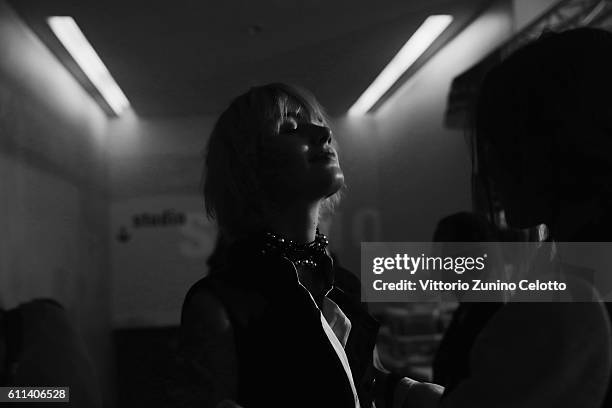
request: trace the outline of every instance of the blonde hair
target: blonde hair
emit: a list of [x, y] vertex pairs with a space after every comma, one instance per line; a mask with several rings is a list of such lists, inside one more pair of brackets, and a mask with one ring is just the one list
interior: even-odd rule
[[[205, 159], [202, 180], [206, 212], [209, 218], [216, 220], [221, 233], [227, 239], [231, 240], [264, 227], [270, 209], [276, 205], [265, 179], [264, 165], [261, 153], [261, 146], [263, 138], [279, 131], [279, 127], [289, 113], [296, 113], [308, 120], [315, 121], [327, 126], [329, 122], [324, 110], [311, 93], [298, 87], [279, 83], [275, 83], [252, 88], [244, 94], [237, 97], [219, 117], [213, 129], [204, 153]], [[329, 211], [340, 198], [337, 193], [325, 200], [324, 208]]]

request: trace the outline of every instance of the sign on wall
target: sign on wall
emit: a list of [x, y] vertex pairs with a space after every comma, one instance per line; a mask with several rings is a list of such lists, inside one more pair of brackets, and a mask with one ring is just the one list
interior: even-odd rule
[[142, 327], [175, 325], [179, 323], [182, 302], [188, 288], [207, 273], [206, 260], [212, 251], [216, 237], [216, 228], [205, 216], [201, 198], [197, 196], [158, 196], [123, 200], [113, 203], [111, 207], [111, 245], [113, 323], [117, 327]]

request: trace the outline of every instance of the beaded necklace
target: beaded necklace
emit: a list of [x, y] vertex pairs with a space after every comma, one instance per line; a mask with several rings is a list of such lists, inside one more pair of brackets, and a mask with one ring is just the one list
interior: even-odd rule
[[300, 244], [271, 232], [266, 232], [264, 236], [264, 248], [263, 253], [274, 253], [286, 257], [297, 266], [304, 266], [316, 269], [318, 264], [317, 259], [322, 256], [326, 256], [326, 248], [329, 242], [326, 236], [320, 232], [317, 227], [314, 241], [304, 244]]

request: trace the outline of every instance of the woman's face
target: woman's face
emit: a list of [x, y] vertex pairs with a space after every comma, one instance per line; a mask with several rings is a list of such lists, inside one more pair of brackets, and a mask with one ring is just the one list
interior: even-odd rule
[[262, 162], [265, 184], [274, 196], [282, 199], [293, 198], [310, 200], [315, 199], [323, 199], [337, 192], [344, 184], [344, 176], [340, 167], [338, 155], [333, 143], [331, 130], [321, 121], [308, 119], [296, 112], [287, 115], [270, 134], [266, 136], [262, 142]]

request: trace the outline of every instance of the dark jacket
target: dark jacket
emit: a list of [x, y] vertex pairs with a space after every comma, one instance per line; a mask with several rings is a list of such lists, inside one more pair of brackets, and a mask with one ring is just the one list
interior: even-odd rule
[[[192, 286], [185, 299], [183, 310], [193, 296], [200, 291], [204, 290], [215, 295], [224, 306], [229, 316], [234, 334], [237, 358], [238, 380], [237, 403], [247, 408], [284, 406], [303, 407], [354, 407], [353, 395], [344, 370], [321, 325], [320, 312], [309, 293], [298, 281], [295, 266], [286, 258], [274, 255], [262, 255], [255, 246], [242, 246], [231, 250], [223, 267], [218, 268]], [[358, 302], [340, 288], [334, 287], [327, 296], [337, 303], [351, 321], [352, 328], [345, 348], [362, 407], [370, 407], [373, 382], [372, 355], [379, 324], [368, 315]], [[188, 342], [190, 333], [183, 330], [181, 335], [184, 343]]]

